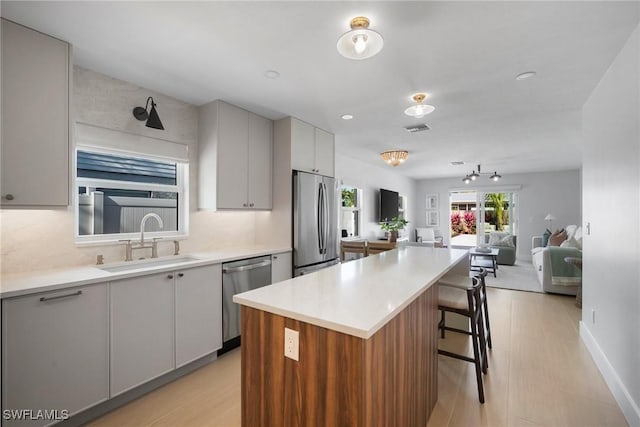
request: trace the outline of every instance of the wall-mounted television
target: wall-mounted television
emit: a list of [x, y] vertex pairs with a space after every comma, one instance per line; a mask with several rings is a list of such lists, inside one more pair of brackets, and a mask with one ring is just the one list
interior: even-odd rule
[[380, 189], [379, 196], [379, 214], [378, 218], [379, 222], [385, 222], [389, 221], [393, 218], [398, 216], [399, 212], [399, 193], [394, 191], [384, 189]]

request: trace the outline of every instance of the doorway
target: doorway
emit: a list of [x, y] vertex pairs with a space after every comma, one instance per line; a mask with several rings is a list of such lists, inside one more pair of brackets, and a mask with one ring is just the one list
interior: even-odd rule
[[484, 191], [477, 190], [458, 190], [450, 191], [450, 224], [449, 229], [451, 246], [470, 248], [485, 244], [487, 234], [497, 231], [517, 235], [518, 229], [518, 193], [514, 191]]

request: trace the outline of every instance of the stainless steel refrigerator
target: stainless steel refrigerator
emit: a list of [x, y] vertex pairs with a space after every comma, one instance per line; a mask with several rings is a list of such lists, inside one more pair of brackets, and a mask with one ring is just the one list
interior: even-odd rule
[[294, 276], [306, 274], [338, 263], [338, 203], [336, 183], [334, 178], [298, 171], [293, 171], [293, 254]]

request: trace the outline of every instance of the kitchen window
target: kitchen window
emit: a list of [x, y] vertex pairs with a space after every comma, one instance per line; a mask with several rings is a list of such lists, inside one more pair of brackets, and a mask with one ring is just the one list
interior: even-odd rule
[[186, 186], [188, 174], [188, 163], [156, 158], [144, 155], [130, 155], [106, 150], [86, 149], [77, 149], [76, 154], [76, 237], [77, 243], [102, 242], [139, 238], [141, 220], [147, 213], [155, 213], [162, 218], [163, 226], [161, 230], [157, 221], [146, 221], [145, 234], [151, 237], [178, 237], [187, 235], [188, 204]]

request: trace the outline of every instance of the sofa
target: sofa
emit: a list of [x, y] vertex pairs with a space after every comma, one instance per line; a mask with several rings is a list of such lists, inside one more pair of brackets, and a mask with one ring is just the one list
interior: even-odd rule
[[581, 241], [582, 239], [580, 227], [574, 226], [568, 226], [565, 230], [569, 230], [568, 237], [560, 246], [543, 246], [543, 236], [534, 236], [532, 239], [532, 262], [538, 278], [544, 292], [568, 295], [576, 295], [581, 285], [581, 271], [575, 266], [565, 262], [563, 258], [570, 257], [582, 258]]
[[516, 260], [517, 236], [502, 232], [492, 232], [484, 236], [485, 242], [490, 248], [494, 248], [499, 250], [497, 258], [497, 264], [502, 265], [514, 265]]

